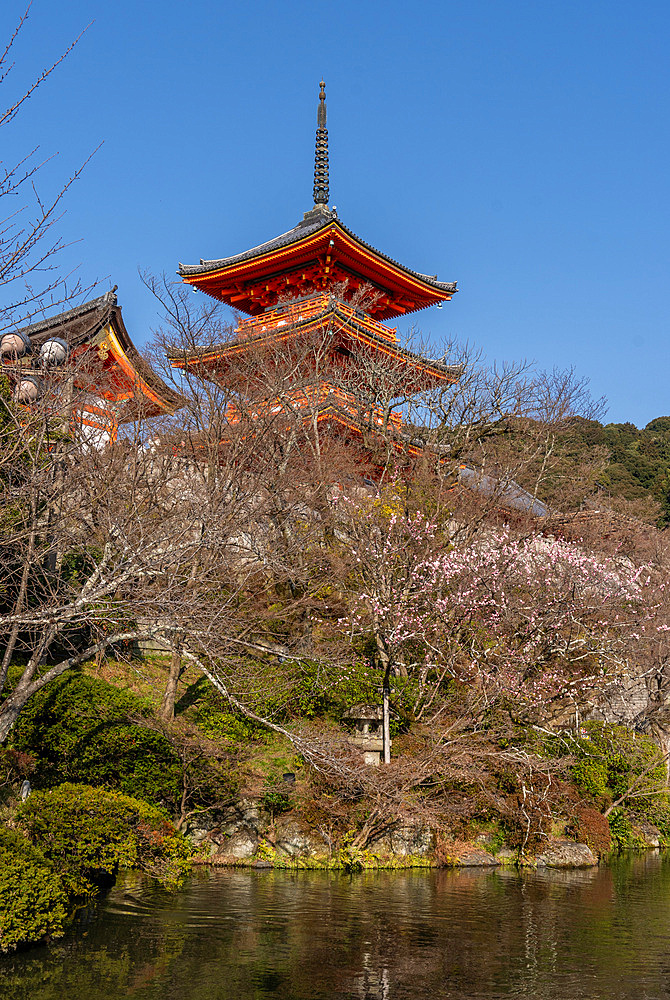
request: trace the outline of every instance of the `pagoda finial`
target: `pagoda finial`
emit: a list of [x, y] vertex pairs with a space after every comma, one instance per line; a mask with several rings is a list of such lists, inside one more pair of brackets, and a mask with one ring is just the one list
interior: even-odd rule
[[321, 79], [320, 86], [319, 103], [317, 117], [317, 123], [315, 153], [314, 184], [313, 193], [315, 207], [323, 206], [327, 207], [329, 198], [328, 132], [326, 125], [327, 118], [326, 107], [325, 82]]

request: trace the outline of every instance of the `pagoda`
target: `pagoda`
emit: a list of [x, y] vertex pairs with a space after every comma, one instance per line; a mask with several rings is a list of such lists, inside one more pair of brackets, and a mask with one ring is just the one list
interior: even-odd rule
[[[325, 84], [321, 80], [318, 106], [313, 194], [314, 206], [293, 229], [245, 252], [193, 265], [178, 265], [183, 281], [249, 317], [240, 319], [232, 339], [224, 343], [179, 353], [169, 358], [174, 368], [192, 371], [244, 393], [252, 353], [274, 364], [283, 350], [301, 361], [289, 404], [309, 412], [309, 420], [326, 421], [354, 436], [383, 428], [398, 450], [416, 454], [423, 449], [423, 442], [412, 437], [397, 409], [389, 411], [385, 404], [440, 384], [458, 381], [462, 369], [420, 356], [400, 346], [396, 330], [383, 322], [449, 301], [456, 291], [456, 282], [444, 282], [406, 267], [365, 242], [339, 220], [335, 206], [329, 207], [329, 174]], [[286, 392], [281, 403], [272, 396], [253, 402], [257, 414], [286, 405]], [[314, 365], [315, 352], [326, 342], [330, 365]], [[234, 404], [228, 409], [229, 422], [239, 418]], [[382, 393], [374, 389], [383, 381], [386, 387]]]

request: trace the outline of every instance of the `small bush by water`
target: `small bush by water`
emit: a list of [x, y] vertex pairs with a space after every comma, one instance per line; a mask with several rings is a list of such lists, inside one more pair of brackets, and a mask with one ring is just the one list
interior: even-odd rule
[[61, 935], [78, 900], [94, 897], [100, 887], [111, 884], [120, 868], [132, 868], [153, 876], [169, 889], [180, 886], [190, 868], [190, 851], [186, 841], [157, 808], [123, 794], [83, 785], [63, 784], [53, 789], [35, 792], [16, 812], [13, 831], [0, 826], [0, 950], [8, 951], [21, 944]]
[[37, 847], [19, 833], [0, 827], [0, 951], [6, 952], [25, 942], [40, 940], [46, 937], [58, 937], [63, 934], [68, 915], [69, 895], [62, 877]]

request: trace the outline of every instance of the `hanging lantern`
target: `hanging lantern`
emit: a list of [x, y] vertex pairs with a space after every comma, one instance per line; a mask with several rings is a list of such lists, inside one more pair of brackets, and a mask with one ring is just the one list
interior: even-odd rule
[[41, 346], [39, 352], [39, 363], [46, 367], [60, 366], [67, 360], [68, 352], [68, 346], [65, 340], [55, 337], [44, 342]]
[[32, 345], [28, 336], [21, 332], [6, 332], [0, 336], [0, 358], [4, 360], [15, 360], [22, 357], [27, 354], [32, 352]]
[[16, 383], [13, 394], [13, 399], [15, 403], [27, 405], [36, 401], [40, 394], [40, 383], [39, 379], [31, 375], [23, 375]]

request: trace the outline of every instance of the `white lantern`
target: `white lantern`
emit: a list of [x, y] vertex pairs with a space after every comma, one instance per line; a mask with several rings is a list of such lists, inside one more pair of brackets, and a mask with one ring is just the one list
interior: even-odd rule
[[9, 332], [0, 335], [0, 358], [5, 359], [17, 359], [32, 351], [32, 346], [30, 340], [25, 334], [18, 332]]
[[13, 395], [14, 402], [27, 405], [36, 401], [40, 393], [40, 382], [35, 376], [25, 375], [20, 378], [15, 387]]
[[68, 345], [62, 338], [51, 338], [43, 343], [40, 348], [39, 355], [39, 362], [45, 366], [57, 366], [61, 365], [66, 361], [68, 354]]

